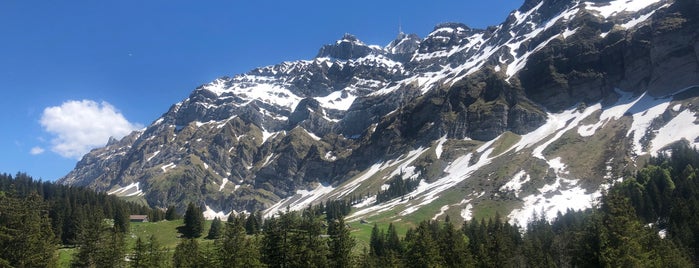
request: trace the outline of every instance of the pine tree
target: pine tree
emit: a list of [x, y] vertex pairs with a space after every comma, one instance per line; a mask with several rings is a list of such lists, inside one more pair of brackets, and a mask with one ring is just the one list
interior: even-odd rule
[[604, 228], [600, 230], [605, 239], [603, 241], [599, 252], [601, 261], [605, 266], [618, 267], [647, 267], [649, 263], [650, 252], [644, 245], [644, 239], [648, 239], [649, 233], [643, 227], [636, 217], [635, 210], [630, 205], [627, 199], [615, 193], [611, 193], [604, 198], [601, 210], [603, 214], [602, 220]]
[[134, 252], [130, 258], [130, 263], [131, 267], [137, 268], [142, 267], [146, 267], [145, 262], [147, 251], [146, 245], [140, 237], [137, 237], [136, 241], [135, 242], [133, 252], [134, 250]]
[[408, 267], [440, 267], [443, 260], [440, 255], [437, 243], [435, 242], [429, 229], [429, 221], [422, 221], [419, 225], [410, 235], [406, 234], [406, 239], [407, 248], [405, 258], [405, 265]]
[[370, 239], [370, 255], [377, 258], [380, 258], [384, 256], [385, 242], [385, 236], [383, 231], [378, 228], [377, 224], [374, 224], [371, 234]]
[[330, 257], [333, 267], [343, 268], [352, 266], [351, 252], [355, 245], [355, 240], [350, 234], [350, 230], [346, 227], [343, 216], [336, 220], [330, 221], [327, 232], [330, 238], [329, 245], [331, 253]]
[[209, 239], [217, 239], [221, 237], [222, 231], [222, 225], [221, 221], [217, 216], [212, 222], [208, 234], [206, 238]]
[[327, 257], [331, 254], [325, 239], [321, 236], [324, 232], [322, 219], [310, 209], [306, 209], [301, 212], [302, 217], [297, 228], [291, 229], [292, 245], [295, 253], [289, 264], [293, 266], [314, 267], [326, 267], [329, 265]]
[[467, 267], [472, 265], [470, 257], [470, 253], [468, 250], [468, 239], [463, 233], [456, 230], [454, 226], [450, 221], [448, 215], [440, 234], [438, 243], [440, 248], [441, 255], [444, 259], [444, 263], [449, 267]]
[[197, 238], [202, 235], [204, 222], [203, 214], [200, 208], [196, 206], [193, 203], [189, 203], [184, 217], [184, 226], [181, 228], [181, 232], [185, 238]]
[[41, 201], [39, 196], [33, 195], [22, 199], [11, 197], [0, 191], [0, 267], [43, 267], [54, 266], [56, 262], [54, 255], [56, 248], [56, 240], [51, 228], [46, 209], [46, 205]]
[[134, 246], [134, 252], [131, 258], [130, 266], [135, 268], [138, 267], [148, 268], [165, 267], [169, 267], [166, 258], [166, 250], [162, 247], [155, 237], [156, 236], [151, 235], [148, 241], [144, 242], [139, 236], [137, 239]]
[[175, 249], [173, 256], [173, 263], [174, 267], [181, 267], [185, 268], [196, 267], [203, 267], [201, 265], [199, 245], [196, 239], [182, 239], [178, 244]]
[[122, 267], [124, 263], [125, 250], [124, 234], [116, 231], [114, 227], [109, 225], [104, 222], [103, 217], [99, 212], [81, 222], [84, 224], [80, 226], [79, 241], [79, 248], [73, 258], [72, 266], [77, 267]]
[[130, 225], [130, 220], [128, 214], [125, 210], [124, 208], [118, 208], [115, 210], [114, 221], [114, 225], [115, 229], [117, 232], [126, 233], [129, 231]]
[[258, 240], [257, 237], [247, 238], [245, 230], [243, 226], [243, 221], [238, 219], [229, 217], [230, 221], [227, 222], [222, 235], [221, 239], [216, 241], [219, 263], [227, 267], [262, 267]]
[[181, 218], [179, 214], [177, 212], [175, 206], [168, 206], [168, 207], [165, 214], [165, 219], [169, 221], [171, 221], [176, 220]]
[[246, 233], [249, 235], [253, 235], [259, 233], [261, 223], [258, 219], [258, 212], [254, 213], [251, 213], [247, 218], [245, 224]]

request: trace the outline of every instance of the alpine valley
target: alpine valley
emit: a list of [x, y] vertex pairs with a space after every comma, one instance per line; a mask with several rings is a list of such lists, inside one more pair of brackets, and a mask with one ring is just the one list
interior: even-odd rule
[[202, 205], [208, 218], [234, 213], [261, 211], [268, 217], [286, 209], [297, 210], [331, 200], [347, 200], [353, 207], [347, 221], [401, 221], [407, 223], [446, 217], [465, 220], [491, 217], [498, 213], [521, 226], [536, 212], [554, 218], [557, 212], [591, 207], [609, 186], [634, 173], [650, 158], [677, 141], [699, 146], [699, 2], [691, 0], [527, 0], [500, 25], [477, 30], [460, 23], [440, 23], [425, 37], [401, 33], [385, 47], [365, 44], [349, 33], [335, 43], [322, 46], [315, 58], [263, 67], [202, 85], [142, 130], [87, 153], [59, 183], [87, 187], [162, 208], [173, 205], [183, 212], [189, 202]]

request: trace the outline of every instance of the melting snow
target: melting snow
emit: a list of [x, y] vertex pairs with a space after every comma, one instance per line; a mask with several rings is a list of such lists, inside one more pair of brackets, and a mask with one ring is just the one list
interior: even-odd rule
[[650, 12], [647, 14], [645, 14], [637, 18], [635, 18], [623, 24], [621, 24], [621, 27], [628, 29], [632, 28], [638, 24], [645, 21], [651, 16], [655, 13], [655, 9], [654, 11]]
[[176, 166], [177, 165], [176, 164], [172, 163], [172, 162], [168, 164], [161, 167], [162, 172], [165, 173], [170, 170], [175, 168]]
[[440, 212], [435, 215], [432, 219], [433, 220], [437, 220], [438, 217], [443, 215], [449, 208], [449, 205], [445, 205], [440, 208]]
[[472, 219], [472, 213], [473, 205], [469, 203], [466, 206], [462, 211], [461, 209], [460, 215], [463, 219], [464, 221], [468, 221]]
[[655, 118], [662, 115], [668, 107], [671, 98], [659, 99], [649, 96], [645, 92], [628, 111], [628, 112], [632, 114], [633, 118], [632, 126], [627, 133], [627, 136], [633, 135], [633, 144], [635, 153], [639, 155], [643, 154], [644, 150], [640, 140], [646, 135], [646, 131], [650, 128], [651, 124]]
[[324, 157], [325, 159], [330, 161], [334, 161], [338, 158], [335, 156], [334, 156], [332, 151], [328, 151], [328, 153], [327, 151]]
[[304, 128], [301, 128], [305, 133], [313, 139], [317, 141], [319, 141], [322, 139], [316, 135], [315, 134], [308, 131]]
[[147, 161], [147, 162], [151, 160], [155, 157], [160, 153], [160, 150], [159, 150], [155, 152], [149, 157], [148, 157], [146, 161]]
[[501, 191], [514, 191], [516, 197], [519, 197], [519, 193], [521, 192], [521, 188], [525, 183], [529, 182], [531, 178], [530, 177], [524, 170], [522, 170], [513, 176], [512, 180], [509, 181], [500, 188]]
[[348, 110], [356, 98], [356, 95], [350, 94], [343, 90], [339, 90], [334, 92], [333, 92], [328, 95], [324, 97], [318, 97], [314, 98], [320, 103], [322, 107], [332, 109], [344, 111]]
[[228, 181], [228, 179], [227, 178], [223, 178], [222, 184], [220, 185], [219, 190], [220, 191], [222, 191], [227, 183]]
[[127, 186], [116, 189], [107, 193], [109, 195], [114, 195], [127, 197], [134, 196], [143, 196], [144, 194], [140, 188], [139, 187], [139, 182], [134, 182]]
[[436, 148], [435, 151], [437, 159], [440, 159], [443, 149], [443, 144], [446, 140], [446, 135], [444, 136], [438, 140], [438, 143]]
[[518, 224], [524, 228], [533, 215], [543, 213], [549, 221], [556, 217], [558, 212], [564, 213], [567, 209], [579, 210], [591, 207], [601, 195], [601, 190], [590, 193], [578, 185], [578, 181], [561, 177], [561, 175], [568, 174], [565, 170], [565, 165], [561, 163], [560, 158], [549, 160], [551, 167], [555, 169], [557, 177], [554, 183], [545, 185], [538, 189], [539, 193], [530, 195], [523, 198], [523, 204], [522, 208], [513, 210], [508, 216], [511, 224]]
[[699, 124], [695, 123], [697, 120], [696, 114], [692, 113], [688, 108], [680, 113], [663, 127], [659, 129], [651, 143], [651, 153], [655, 154], [664, 147], [677, 140], [684, 139], [690, 141], [690, 145], [699, 147], [699, 143], [695, 141], [699, 138]]
[[207, 205], [206, 204], [206, 209], [203, 213], [204, 218], [208, 220], [212, 220], [217, 217], [225, 221], [231, 213], [225, 213], [222, 211], [218, 211], [218, 212], [212, 209]]
[[599, 4], [591, 2], [586, 2], [586, 9], [596, 11], [600, 13], [603, 17], [608, 18], [613, 15], [616, 15], [624, 11], [629, 12], [636, 12], [646, 7], [659, 2], [663, 0], [614, 0], [605, 5], [598, 6]]
[[571, 36], [577, 32], [578, 28], [572, 29], [574, 30], [569, 30], [567, 27], [566, 29], [563, 33], [563, 35], [562, 33], [564, 39], [566, 39]]
[[679, 112], [681, 110], [682, 104], [677, 104], [673, 106], [672, 110], [676, 112]]
[[277, 203], [269, 208], [264, 212], [265, 217], [270, 217], [276, 214], [279, 210], [288, 206], [290, 210], [295, 211], [303, 209], [309, 206], [315, 201], [329, 193], [335, 189], [335, 188], [331, 186], [327, 186], [320, 184], [315, 189], [310, 191], [306, 190], [297, 190], [296, 195], [289, 197], [282, 201]]

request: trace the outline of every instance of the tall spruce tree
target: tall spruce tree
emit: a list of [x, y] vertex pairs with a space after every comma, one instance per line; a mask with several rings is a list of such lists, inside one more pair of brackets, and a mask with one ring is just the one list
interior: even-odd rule
[[136, 268], [141, 267], [146, 268], [150, 268], [169, 267], [166, 257], [166, 249], [161, 246], [154, 235], [151, 235], [147, 241], [143, 241], [139, 236], [135, 243], [133, 253], [131, 257], [130, 266]]
[[203, 231], [204, 219], [202, 211], [199, 207], [190, 202], [188, 205], [184, 218], [184, 225], [181, 229], [181, 232], [185, 238], [197, 238], [201, 236]]
[[262, 267], [261, 259], [257, 237], [246, 238], [246, 232], [241, 219], [230, 216], [224, 228], [222, 237], [216, 241], [219, 262], [222, 266], [229, 267]]
[[171, 206], [173, 205], [169, 206], [168, 207], [165, 214], [165, 219], [169, 221], [180, 219], [181, 217], [177, 212], [175, 206]]
[[221, 237], [222, 233], [222, 224], [221, 220], [217, 217], [212, 221], [208, 234], [206, 238], [209, 239], [217, 239]]
[[37, 195], [32, 195], [26, 198], [18, 198], [12, 197], [0, 191], [0, 267], [46, 267], [55, 266], [56, 260], [54, 257], [57, 242], [51, 228], [50, 221], [47, 214], [46, 206]]
[[352, 260], [351, 253], [356, 243], [345, 223], [343, 217], [339, 217], [337, 220], [333, 220], [329, 222], [327, 234], [330, 236], [329, 245], [331, 253], [330, 258], [332, 266], [339, 268], [352, 267]]
[[178, 244], [175, 249], [173, 256], [173, 266], [176, 267], [188, 268], [195, 267], [202, 267], [201, 262], [200, 252], [199, 245], [196, 239], [182, 239]]

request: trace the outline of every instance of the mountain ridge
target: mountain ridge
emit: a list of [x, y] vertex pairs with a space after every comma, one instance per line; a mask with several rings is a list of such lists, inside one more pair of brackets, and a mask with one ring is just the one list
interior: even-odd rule
[[[221, 78], [200, 87], [141, 132], [135, 132], [120, 140], [89, 152], [61, 182], [111, 192], [136, 184], [136, 190], [151, 206], [164, 207], [195, 201], [214, 213], [266, 210], [268, 216], [287, 206], [297, 209], [314, 202], [342, 198], [355, 200], [356, 213], [349, 217], [357, 221], [361, 217], [389, 218], [381, 208], [409, 218], [418, 210], [467, 218], [492, 214], [490, 206], [521, 221], [521, 213], [559, 196], [592, 197], [621, 174], [632, 171], [637, 156], [657, 151], [648, 144], [661, 135], [671, 135], [660, 143], [689, 137], [688, 141], [696, 145], [696, 132], [667, 134], [663, 127], [677, 120], [685, 123], [696, 114], [697, 97], [687, 93], [697, 91], [699, 58], [696, 27], [696, 7], [687, 11], [688, 1], [618, 1], [543, 1], [527, 1], [501, 24], [480, 31], [458, 23], [439, 24], [424, 40], [401, 33], [388, 46], [368, 46], [350, 34], [320, 49], [315, 59], [287, 62], [255, 69], [245, 74]], [[385, 204], [371, 204], [372, 197], [391, 177], [422, 180], [409, 200], [395, 199]], [[584, 139], [600, 151], [580, 154], [591, 163], [569, 164], [576, 161], [563, 148], [580, 148]], [[630, 116], [606, 111], [621, 110], [635, 99], [635, 103], [651, 103], [642, 108], [646, 115], [628, 107]], [[665, 97], [685, 87], [684, 97]], [[587, 174], [606, 178], [582, 179]]]

